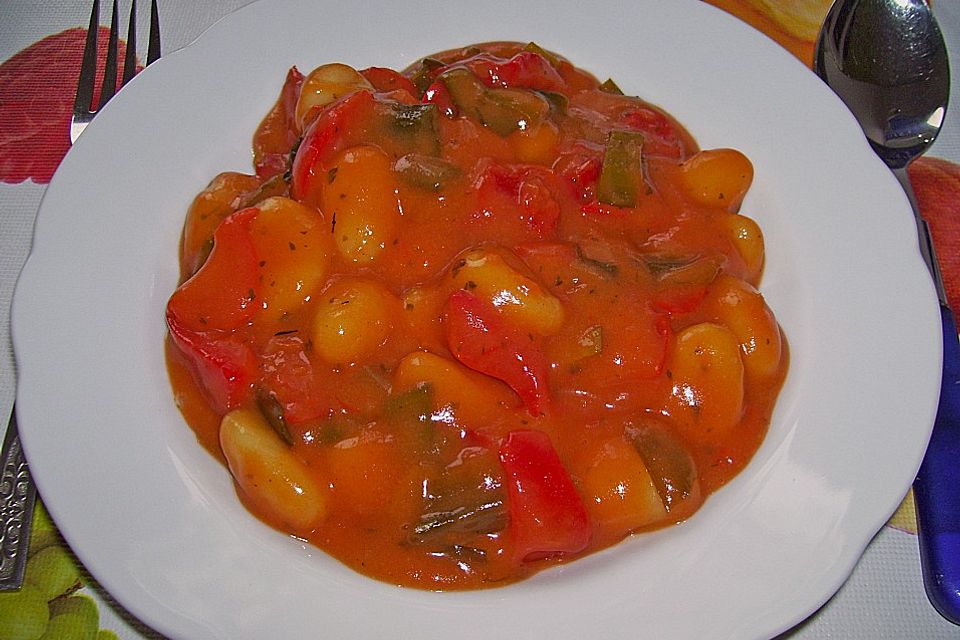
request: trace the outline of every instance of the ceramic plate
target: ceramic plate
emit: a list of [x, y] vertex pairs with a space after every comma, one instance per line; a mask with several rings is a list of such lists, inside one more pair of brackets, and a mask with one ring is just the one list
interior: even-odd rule
[[[766, 38], [718, 10], [694, 0], [591, 1], [510, 0], [336, 3], [282, 0], [252, 4], [211, 27], [197, 42], [150, 67], [109, 104], [67, 156], [42, 201], [33, 251], [15, 293], [13, 326], [20, 384], [16, 403], [23, 441], [42, 496], [71, 546], [96, 578], [131, 612], [166, 635], [182, 638], [492, 638], [757, 638], [771, 636], [801, 621], [835, 592], [909, 487], [928, 439], [939, 387], [940, 325], [933, 289], [918, 252], [912, 213], [898, 185], [867, 147], [853, 118], [812, 73]], [[754, 161], [757, 179], [742, 211], [761, 222], [769, 255], [762, 289], [791, 344], [791, 369], [766, 440], [748, 468], [684, 525], [630, 539], [616, 547], [511, 586], [479, 592], [438, 594], [398, 588], [359, 576], [322, 553], [265, 527], [239, 504], [228, 473], [199, 446], [175, 408], [163, 364], [164, 305], [177, 280], [176, 248], [185, 211], [193, 195], [221, 170], [251, 171], [250, 138], [293, 64], [304, 70], [331, 61], [400, 68], [433, 51], [494, 39], [535, 41], [675, 114], [705, 147], [739, 147]]]

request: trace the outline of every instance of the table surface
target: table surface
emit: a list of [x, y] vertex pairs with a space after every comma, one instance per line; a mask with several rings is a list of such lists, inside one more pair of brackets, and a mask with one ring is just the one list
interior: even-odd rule
[[[920, 571], [917, 536], [911, 531], [909, 512], [904, 519], [881, 528], [844, 586], [820, 611], [780, 638], [799, 639], [960, 638], [960, 628], [944, 620], [930, 606], [924, 593]], [[16, 280], [30, 249], [34, 218], [46, 185], [29, 180], [13, 183], [0, 174], [0, 416], [8, 416], [14, 401], [16, 376], [10, 336], [10, 304]], [[0, 63], [44, 38], [88, 23], [90, 0], [64, 0], [57, 2], [34, 0], [0, 0]], [[190, 43], [215, 21], [250, 0], [168, 0], [160, 2], [164, 52], [170, 52]], [[110, 596], [89, 583], [81, 590], [98, 604], [101, 628], [110, 630], [122, 638], [156, 637], [154, 633], [122, 610]], [[951, 53], [952, 67], [960, 70], [960, 1], [938, 0], [934, 6]], [[930, 154], [960, 164], [960, 110], [949, 111], [944, 130]], [[760, 0], [710, 0], [721, 6], [763, 7], [771, 4]], [[951, 103], [960, 106], [960, 82], [953, 82]], [[0, 92], [0, 126], [2, 130], [4, 102], [11, 99]], [[147, 41], [145, 32], [137, 37], [143, 51]], [[746, 9], [743, 16], [757, 18], [757, 11]], [[102, 8], [102, 23], [108, 23], [108, 9]], [[0, 139], [0, 172], [3, 168], [3, 143]], [[0, 91], [5, 77], [0, 72]]]

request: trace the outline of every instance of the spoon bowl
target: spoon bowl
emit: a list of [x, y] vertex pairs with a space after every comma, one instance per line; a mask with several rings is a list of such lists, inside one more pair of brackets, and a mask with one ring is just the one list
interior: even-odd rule
[[950, 78], [945, 40], [925, 0], [839, 0], [831, 7], [818, 40], [813, 68], [843, 100], [855, 115], [875, 152], [893, 169], [902, 169], [931, 146], [941, 127], [949, 98]]

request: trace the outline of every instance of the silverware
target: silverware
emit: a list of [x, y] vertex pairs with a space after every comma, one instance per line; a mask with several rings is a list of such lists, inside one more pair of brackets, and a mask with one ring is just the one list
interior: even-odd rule
[[[107, 54], [104, 71], [104, 79], [97, 108], [93, 110], [97, 63], [97, 37], [99, 22], [99, 0], [94, 0], [83, 56], [70, 130], [71, 142], [75, 141], [100, 109], [112, 98], [116, 91], [117, 63], [119, 50], [118, 41], [118, 19], [117, 0], [113, 1], [112, 16]], [[126, 53], [121, 83], [121, 87], [137, 74], [136, 61], [136, 0], [131, 5], [128, 24]], [[160, 42], [159, 19], [156, 0], [152, 0], [147, 62], [147, 66], [160, 57]]]
[[3, 444], [0, 474], [0, 562], [0, 591], [17, 590], [22, 586], [36, 495], [36, 490], [30, 476], [26, 460], [23, 454], [18, 435], [15, 410], [11, 414]]
[[929, 268], [939, 296], [943, 335], [943, 373], [938, 411], [931, 439], [914, 485], [922, 568], [927, 596], [938, 611], [949, 620], [960, 625], [960, 342], [953, 316], [947, 304], [942, 279], [927, 224], [921, 217], [907, 172], [909, 163], [927, 150], [939, 133], [949, 97], [950, 77], [946, 45], [929, 5], [923, 0], [836, 0], [828, 13], [815, 49], [814, 70], [844, 101], [856, 117], [876, 154], [889, 166], [902, 185], [915, 211], [922, 254]]
[[[0, 457], [0, 549], [0, 591], [19, 590], [23, 584], [36, 492], [20, 442], [14, 408], [8, 424]], [[70, 130], [71, 143], [75, 142], [87, 125], [116, 92], [119, 50], [118, 26], [119, 22], [117, 0], [113, 0], [111, 25], [99, 102], [95, 110], [92, 106], [96, 88], [97, 46], [99, 23], [99, 0], [94, 0], [83, 55]], [[121, 88], [138, 73], [136, 55], [136, 0], [132, 1], [128, 23], [126, 52], [120, 85]], [[156, 0], [152, 0], [147, 61], [147, 66], [160, 57], [159, 15]]]

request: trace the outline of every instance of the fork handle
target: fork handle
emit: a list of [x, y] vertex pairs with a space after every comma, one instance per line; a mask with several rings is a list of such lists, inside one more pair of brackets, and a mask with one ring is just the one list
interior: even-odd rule
[[924, 583], [929, 600], [945, 618], [956, 624], [960, 624], [960, 341], [952, 313], [948, 307], [941, 304], [943, 336], [943, 373], [938, 410], [929, 445], [914, 484], [914, 494], [918, 526], [919, 545]]
[[0, 591], [19, 590], [22, 586], [28, 552], [28, 547], [36, 497], [36, 489], [30, 475], [26, 459], [21, 447], [14, 410], [11, 414], [3, 445], [0, 472], [0, 520], [3, 526], [0, 532]]

